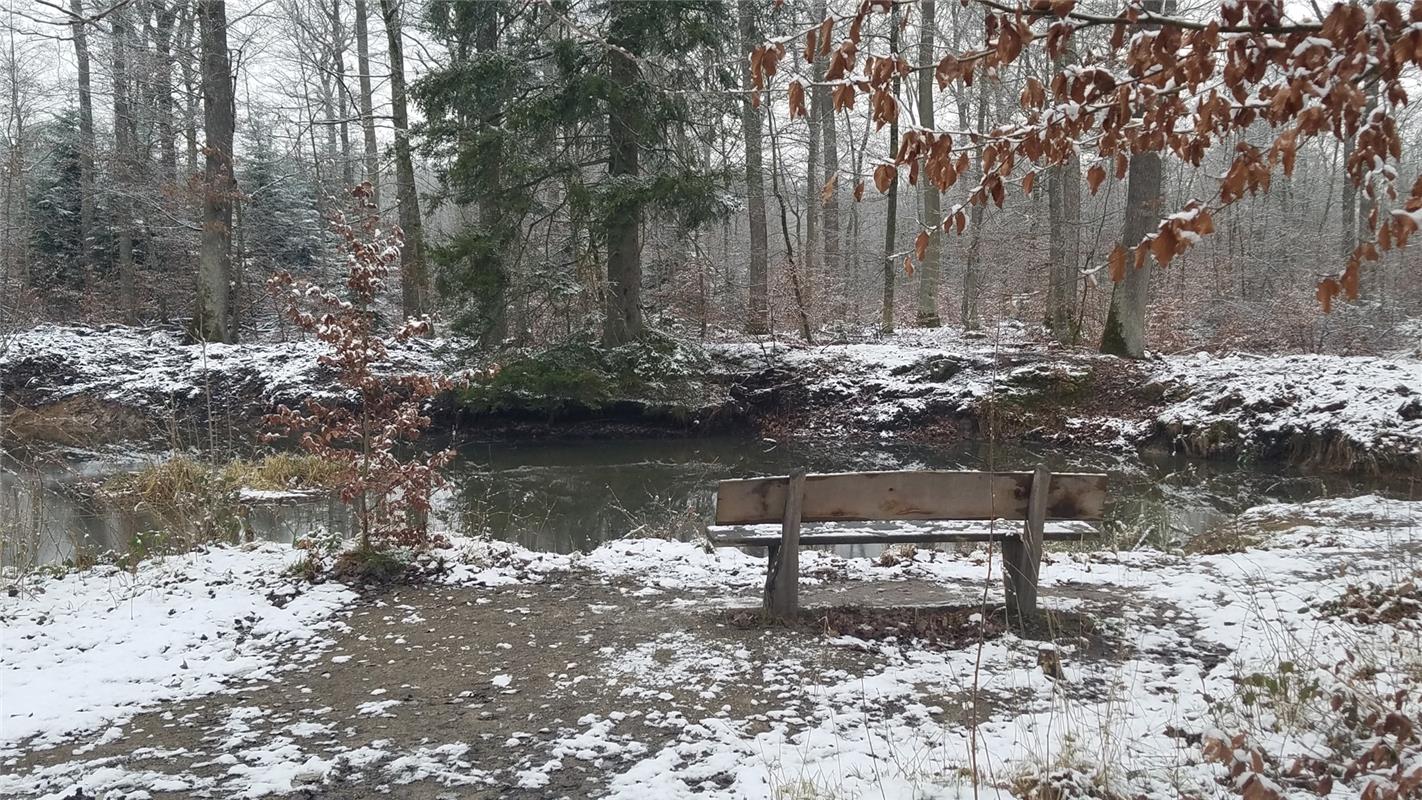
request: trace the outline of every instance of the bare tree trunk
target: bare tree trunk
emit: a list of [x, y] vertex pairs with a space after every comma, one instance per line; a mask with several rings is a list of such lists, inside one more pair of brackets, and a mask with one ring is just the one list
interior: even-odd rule
[[[881, 312], [881, 331], [886, 335], [895, 331], [895, 293], [897, 274], [896, 246], [898, 229], [898, 178], [896, 173], [894, 179], [888, 188], [884, 246], [882, 263], [883, 281], [883, 300]], [[899, 20], [897, 6], [891, 6], [890, 19], [890, 52], [897, 52], [899, 47]], [[897, 114], [889, 125], [887, 152], [891, 158], [897, 153], [899, 135]], [[901, 82], [896, 72], [893, 81], [893, 96], [898, 97], [901, 89]]]
[[[742, 120], [745, 143], [747, 207], [750, 244], [748, 279], [749, 291], [746, 327], [747, 334], [758, 335], [768, 333], [770, 329], [768, 294], [768, 244], [760, 114], [748, 94], [742, 97]], [[756, 21], [757, 5], [753, 0], [738, 0], [740, 47], [743, 55], [759, 44], [760, 34]], [[744, 91], [749, 92], [751, 87], [748, 57], [742, 57], [742, 83]]]
[[76, 55], [79, 111], [79, 150], [78, 157], [80, 173], [80, 267], [85, 271], [86, 283], [90, 281], [93, 264], [93, 243], [95, 228], [95, 176], [94, 159], [96, 148], [94, 125], [90, 59], [86, 24], [81, 21], [85, 13], [82, 0], [70, 0], [70, 12], [74, 19], [70, 26]]
[[203, 219], [199, 258], [197, 301], [193, 330], [194, 335], [206, 341], [236, 342], [236, 327], [230, 319], [229, 292], [231, 277], [232, 200], [235, 190], [232, 160], [235, 125], [235, 97], [227, 40], [227, 23], [224, 0], [197, 0], [201, 42], [205, 148]]
[[[811, 100], [807, 118], [808, 154], [806, 161], [805, 214], [802, 267], [798, 271], [805, 307], [813, 307], [821, 246], [819, 223], [823, 208], [819, 197], [822, 187], [819, 171], [822, 122], [831, 100], [827, 87], [818, 86], [826, 70], [826, 58], [818, 55], [818, 50], [811, 66], [812, 85], [807, 89]], [[813, 19], [816, 23], [827, 16], [827, 0], [815, 0], [812, 12]]]
[[173, 28], [180, 5], [175, 2], [171, 7], [161, 0], [154, 2], [155, 25], [156, 73], [155, 85], [157, 120], [159, 132], [160, 161], [163, 182], [176, 183], [177, 177], [172, 80], [173, 57], [172, 52]]
[[[485, 347], [496, 346], [508, 337], [508, 292], [509, 276], [508, 261], [500, 255], [487, 260], [494, 274], [490, 275], [488, 294], [483, 300], [485, 325], [480, 338]], [[502, 182], [501, 149], [487, 164], [487, 180], [489, 186], [494, 187], [493, 196], [479, 200], [480, 225], [485, 236], [492, 236], [499, 231], [499, 241], [506, 241], [503, 231], [507, 228], [496, 193]], [[481, 11], [484, 16], [479, 25], [476, 45], [480, 53], [486, 57], [498, 50], [499, 5], [490, 2]]]
[[[965, 329], [976, 330], [981, 327], [980, 310], [981, 286], [982, 282], [980, 260], [983, 222], [985, 215], [985, 205], [974, 205], [969, 213], [971, 230], [965, 261], [964, 282], [961, 304], [961, 321]], [[990, 98], [987, 80], [981, 80], [976, 115], [976, 127], [980, 132], [986, 128]], [[982, 150], [979, 146], [976, 160], [980, 165]]]
[[422, 318], [431, 312], [430, 287], [424, 257], [419, 203], [411, 150], [403, 53], [403, 40], [400, 16], [400, 0], [380, 0], [388, 40], [391, 80], [392, 115], [395, 132], [395, 154], [399, 219], [405, 238], [405, 244], [401, 254], [402, 270], [402, 310], [406, 319]]
[[[1124, 279], [1114, 285], [1101, 347], [1103, 353], [1139, 358], [1143, 356], [1146, 344], [1146, 311], [1149, 299], [1149, 286], [1152, 267], [1149, 259], [1139, 270], [1128, 266]], [[1141, 152], [1132, 156], [1129, 168], [1125, 216], [1122, 245], [1132, 248], [1158, 225], [1163, 200], [1161, 189], [1161, 163], [1159, 153]]]
[[352, 149], [348, 119], [349, 115], [349, 95], [346, 78], [345, 59], [347, 44], [347, 36], [341, 16], [340, 0], [331, 0], [329, 19], [331, 28], [331, 68], [333, 73], [337, 99], [338, 129], [340, 144], [341, 176], [343, 189], [348, 189], [354, 184], [354, 175], [352, 159]]
[[1046, 320], [1047, 326], [1061, 342], [1074, 342], [1078, 332], [1074, 329], [1075, 311], [1075, 293], [1080, 257], [1080, 204], [1081, 182], [1080, 162], [1073, 155], [1067, 162], [1050, 168], [1047, 177], [1049, 212], [1049, 285]]
[[25, 118], [21, 101], [21, 66], [16, 45], [16, 30], [12, 25], [8, 32], [9, 45], [8, 62], [10, 97], [9, 121], [13, 128], [7, 131], [9, 142], [4, 214], [6, 234], [3, 244], [6, 252], [6, 275], [0, 275], [0, 288], [5, 288], [7, 275], [14, 275], [21, 289], [29, 288], [30, 282], [28, 255], [30, 251], [25, 174], [27, 170], [25, 162], [26, 144]]
[[836, 120], [833, 106], [828, 97], [828, 87], [821, 87], [826, 96], [821, 108], [824, 114], [821, 125], [824, 172], [824, 185], [829, 191], [820, 190], [820, 201], [823, 217], [823, 267], [815, 288], [827, 304], [830, 295], [829, 286], [832, 282], [845, 281], [843, 253], [844, 249], [840, 217], [839, 159]]
[[[1132, 259], [1128, 257], [1128, 265], [1124, 279], [1114, 285], [1100, 349], [1104, 353], [1136, 358], [1143, 357], [1146, 345], [1146, 317], [1152, 268], [1150, 259], [1139, 269], [1134, 269]], [[1159, 224], [1163, 202], [1161, 157], [1156, 152], [1141, 152], [1133, 155], [1129, 167], [1122, 245], [1131, 249], [1140, 242]], [[1145, 0], [1144, 6], [1147, 10], [1159, 13], [1166, 4], [1166, 0]]]
[[188, 6], [183, 9], [179, 25], [177, 51], [186, 54], [183, 58], [178, 59], [186, 98], [184, 105], [184, 135], [186, 147], [186, 171], [189, 176], [199, 171], [197, 165], [198, 153], [196, 125], [199, 90], [193, 67], [193, 59], [185, 56], [190, 52], [194, 33], [196, 10]]
[[[937, 305], [942, 259], [941, 201], [938, 189], [926, 176], [926, 171], [921, 170], [919, 180], [920, 207], [922, 222], [929, 232], [929, 240], [918, 274], [917, 325], [925, 327], [937, 327], [942, 324]], [[934, 53], [936, 27], [936, 0], [921, 0], [921, 25], [918, 60], [920, 64], [936, 64]], [[918, 104], [919, 126], [933, 130], [936, 125], [933, 92], [934, 75], [932, 69], [919, 70]]]
[[1342, 157], [1343, 161], [1341, 205], [1341, 253], [1346, 258], [1351, 255], [1358, 242], [1358, 213], [1357, 190], [1347, 173], [1346, 166], [1354, 151], [1354, 138], [1348, 135], [1343, 142]]
[[[605, 231], [608, 249], [607, 262], [608, 289], [603, 340], [607, 346], [618, 346], [640, 338], [645, 333], [641, 305], [641, 270], [639, 232], [641, 217], [641, 203], [623, 199], [607, 212]], [[639, 76], [638, 64], [625, 53], [631, 44], [624, 29], [627, 23], [619, 6], [613, 3], [610, 41], [618, 48], [609, 52], [611, 84], [615, 87], [608, 120], [610, 137], [609, 176], [615, 182], [622, 176], [639, 175], [639, 111], [633, 103], [620, 101], [620, 97], [630, 97]]]
[[372, 185], [372, 202], [378, 209], [380, 205], [379, 186], [379, 157], [374, 118], [372, 80], [370, 71], [367, 0], [354, 0], [355, 26], [357, 53], [357, 66], [359, 74], [359, 100], [364, 146], [364, 180]]
[[128, 42], [130, 35], [128, 25], [129, 9], [123, 5], [114, 8], [110, 18], [112, 27], [112, 59], [114, 148], [113, 161], [115, 192], [114, 210], [120, 277], [120, 305], [123, 310], [125, 322], [137, 322], [137, 293], [133, 246], [133, 225], [131, 173], [133, 150], [131, 139], [132, 125], [127, 68]]

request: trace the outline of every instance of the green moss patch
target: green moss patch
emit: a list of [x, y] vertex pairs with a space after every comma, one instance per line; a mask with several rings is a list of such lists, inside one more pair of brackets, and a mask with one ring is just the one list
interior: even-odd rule
[[540, 416], [552, 419], [603, 415], [662, 417], [689, 419], [716, 394], [707, 376], [713, 371], [710, 359], [699, 348], [663, 335], [653, 334], [643, 341], [615, 348], [604, 348], [587, 336], [578, 337], [543, 351], [518, 355], [500, 365], [490, 377], [475, 380], [464, 390], [461, 400], [465, 411], [478, 415]]

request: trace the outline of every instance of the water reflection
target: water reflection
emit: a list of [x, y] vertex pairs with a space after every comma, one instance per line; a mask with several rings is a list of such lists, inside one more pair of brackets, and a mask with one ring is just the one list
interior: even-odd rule
[[[1317, 476], [1289, 470], [1153, 456], [1142, 457], [1088, 450], [965, 443], [935, 446], [890, 442], [865, 444], [828, 441], [784, 443], [751, 439], [724, 438], [465, 444], [450, 471], [450, 485], [437, 496], [436, 520], [461, 533], [487, 535], [542, 551], [587, 551], [608, 540], [631, 535], [692, 539], [712, 517], [714, 484], [728, 478], [785, 473], [797, 468], [818, 472], [888, 469], [1029, 469], [1040, 463], [1055, 471], [1107, 471], [1111, 477], [1107, 525], [1120, 534], [1121, 546], [1173, 546], [1228, 520], [1232, 514], [1263, 502], [1378, 492], [1406, 497], [1409, 489], [1377, 481]], [[72, 561], [78, 552], [124, 551], [137, 533], [153, 529], [157, 521], [139, 511], [102, 508], [76, 487], [114, 464], [76, 465], [64, 469], [0, 468], [0, 567]], [[244, 536], [285, 542], [314, 529], [349, 530], [347, 509], [330, 497], [296, 503], [250, 504], [243, 519]], [[875, 546], [865, 545], [845, 554], [874, 554]]]

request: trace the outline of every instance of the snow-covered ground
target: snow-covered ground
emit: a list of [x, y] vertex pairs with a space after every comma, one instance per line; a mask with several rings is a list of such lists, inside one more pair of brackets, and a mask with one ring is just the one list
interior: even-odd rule
[[[78, 395], [135, 408], [163, 409], [211, 394], [244, 402], [288, 402], [327, 395], [332, 387], [328, 371], [317, 361], [325, 346], [314, 341], [187, 344], [174, 330], [118, 326], [100, 327], [42, 325], [16, 333], [0, 353], [0, 384], [53, 402]], [[393, 368], [406, 371], [444, 371], [448, 341], [415, 339], [392, 352]]]
[[1235, 355], [1215, 357], [1202, 353], [1166, 359], [1151, 379], [1167, 388], [1167, 404], [1155, 413], [1158, 424], [1175, 435], [1222, 439], [1223, 446], [1273, 455], [1292, 446], [1306, 446], [1327, 460], [1329, 445], [1348, 451], [1335, 454], [1341, 458], [1377, 459], [1384, 465], [1422, 464], [1422, 361], [1406, 358], [1345, 357], [1313, 355], [1275, 356]]
[[124, 718], [158, 703], [215, 692], [245, 682], [265, 680], [318, 655], [333, 626], [332, 614], [355, 599], [355, 594], [339, 584], [305, 585], [286, 572], [302, 553], [285, 546], [267, 544], [243, 548], [216, 548], [146, 562], [132, 572], [106, 566], [13, 586], [8, 597], [0, 598], [0, 741], [0, 756], [24, 742], [29, 747], [47, 747], [73, 734], [112, 726], [110, 735], [120, 735]]
[[[1422, 607], [1402, 605], [1369, 621], [1330, 610], [1330, 601], [1372, 584], [1391, 587], [1417, 574], [1422, 547], [1422, 503], [1366, 497], [1254, 508], [1234, 523], [1247, 548], [1211, 555], [1053, 551], [1043, 567], [1043, 599], [1064, 625], [1052, 644], [994, 632], [969, 612], [1001, 603], [998, 564], [985, 552], [920, 551], [881, 561], [806, 552], [801, 559], [808, 603], [836, 604], [915, 590], [965, 611], [959, 638], [945, 641], [804, 629], [727, 627], [724, 609], [755, 605], [765, 562], [742, 552], [653, 540], [618, 540], [580, 557], [533, 553], [509, 544], [456, 540], [440, 584], [421, 594], [360, 601], [327, 583], [295, 592], [282, 570], [296, 554], [272, 546], [219, 550], [155, 562], [133, 574], [97, 571], [63, 577], [1, 601], [5, 769], [0, 771], [0, 796], [103, 797], [193, 796], [258, 797], [340, 785], [344, 796], [402, 795], [411, 784], [433, 787], [428, 796], [480, 796], [518, 789], [522, 795], [636, 798], [951, 798], [1019, 796], [1037, 780], [1074, 790], [1054, 797], [1228, 797], [1227, 768], [1204, 760], [1201, 747], [1215, 731], [1251, 733], [1251, 745], [1282, 764], [1295, 756], [1334, 757], [1321, 735], [1341, 662], [1384, 695], [1418, 676]], [[211, 693], [198, 714], [213, 718], [201, 743], [149, 745], [158, 723], [142, 735], [126, 723], [137, 711]], [[355, 687], [346, 695], [322, 694], [313, 679], [346, 673]], [[266, 701], [262, 684], [283, 688], [305, 711]], [[1331, 796], [1356, 797], [1363, 785], [1339, 780]], [[433, 722], [452, 706], [466, 722], [446, 728]], [[477, 733], [504, 717], [514, 733]], [[1291, 797], [1316, 796], [1301, 785], [1284, 788]]]

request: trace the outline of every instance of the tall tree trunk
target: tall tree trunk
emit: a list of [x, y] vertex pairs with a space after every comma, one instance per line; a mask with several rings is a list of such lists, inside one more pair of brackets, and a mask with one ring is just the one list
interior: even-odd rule
[[[881, 333], [890, 334], [895, 331], [895, 292], [897, 276], [897, 261], [895, 257], [898, 228], [898, 178], [896, 173], [887, 193], [887, 203], [884, 246], [882, 263], [883, 283], [883, 300], [881, 312]], [[899, 20], [897, 6], [891, 6], [890, 19], [890, 52], [897, 52], [899, 47]], [[899, 143], [898, 118], [896, 114], [891, 121], [888, 134], [887, 151], [891, 159], [897, 152]], [[893, 96], [899, 97], [902, 83], [896, 71], [893, 81]]]
[[[14, 276], [21, 289], [30, 287], [29, 262], [29, 230], [25, 181], [26, 166], [25, 162], [26, 142], [25, 121], [21, 99], [21, 66], [16, 45], [17, 32], [12, 26], [8, 32], [9, 51], [8, 58], [10, 97], [10, 122], [13, 128], [8, 131], [9, 143], [4, 216], [6, 227], [5, 247], [7, 273]], [[0, 287], [6, 286], [5, 275], [0, 275]]]
[[[820, 198], [822, 183], [819, 172], [821, 158], [822, 122], [831, 100], [827, 87], [819, 86], [827, 67], [827, 57], [819, 55], [817, 51], [811, 67], [812, 85], [807, 87], [810, 100], [807, 119], [808, 153], [806, 161], [805, 215], [802, 267], [798, 272], [806, 315], [810, 315], [814, 303], [821, 250], [821, 238], [819, 224], [823, 208]], [[813, 22], [818, 22], [827, 16], [827, 0], [816, 0], [812, 9]]]
[[1357, 190], [1347, 172], [1346, 167], [1354, 152], [1354, 138], [1348, 135], [1343, 142], [1342, 156], [1343, 162], [1341, 202], [1340, 206], [1341, 218], [1341, 251], [1344, 259], [1351, 255], [1358, 242], [1358, 215]]
[[1047, 326], [1059, 341], [1070, 343], [1074, 341], [1078, 332], [1074, 330], [1076, 286], [1080, 255], [1080, 209], [1081, 173], [1079, 160], [1073, 155], [1064, 163], [1050, 168], [1047, 175], [1049, 231], [1049, 286], [1046, 319]]
[[391, 78], [392, 117], [395, 130], [395, 154], [399, 221], [406, 241], [401, 255], [402, 291], [402, 310], [406, 319], [423, 318], [431, 312], [430, 287], [424, 257], [419, 204], [411, 150], [403, 56], [403, 40], [400, 16], [401, 0], [380, 0], [388, 41]]
[[330, 11], [330, 34], [332, 41], [331, 65], [336, 89], [342, 184], [343, 190], [353, 186], [354, 176], [349, 125], [349, 95], [346, 77], [345, 59], [347, 40], [341, 13], [340, 0], [331, 0]]
[[[926, 172], [921, 170], [919, 181], [920, 207], [922, 223], [929, 231], [929, 241], [918, 273], [917, 324], [924, 327], [937, 327], [942, 324], [937, 305], [942, 264], [942, 251], [941, 204], [939, 190], [926, 176]], [[938, 63], [934, 53], [936, 29], [936, 0], [921, 0], [920, 36], [918, 61], [921, 65]], [[932, 69], [919, 70], [918, 104], [919, 126], [932, 130], [936, 125], [933, 93], [934, 75]]]
[[[1128, 266], [1124, 279], [1114, 285], [1101, 347], [1103, 353], [1139, 358], [1143, 356], [1146, 345], [1146, 311], [1149, 299], [1149, 286], [1152, 267], [1149, 259], [1139, 270]], [[1160, 155], [1153, 152], [1141, 152], [1132, 156], [1127, 177], [1128, 182], [1122, 244], [1131, 249], [1158, 226], [1163, 202], [1161, 189], [1162, 171]]]
[[372, 81], [370, 71], [367, 0], [354, 0], [355, 29], [357, 52], [357, 66], [359, 74], [359, 100], [364, 147], [364, 180], [372, 185], [372, 202], [378, 209], [380, 205], [379, 186], [379, 156], [374, 117]]
[[232, 160], [235, 125], [235, 106], [234, 87], [227, 42], [227, 25], [225, 0], [198, 0], [202, 64], [201, 77], [204, 109], [205, 159], [203, 205], [203, 222], [200, 245], [196, 309], [193, 330], [194, 335], [206, 341], [236, 342], [236, 327], [230, 318], [229, 293], [231, 276], [232, 200], [235, 190]]
[[79, 119], [80, 221], [80, 267], [84, 270], [86, 282], [90, 281], [94, 261], [93, 257], [95, 226], [95, 170], [94, 159], [96, 148], [94, 125], [90, 59], [87, 35], [87, 26], [82, 20], [85, 12], [82, 0], [70, 0], [70, 11], [74, 21], [70, 24], [76, 57], [78, 90]]
[[160, 0], [154, 4], [155, 23], [154, 40], [156, 52], [156, 71], [155, 86], [157, 119], [159, 134], [160, 161], [162, 178], [166, 183], [176, 183], [177, 176], [172, 79], [173, 56], [172, 52], [173, 28], [179, 8], [177, 2], [170, 6]]
[[[508, 238], [504, 233], [509, 227], [505, 221], [499, 191], [502, 184], [502, 141], [500, 149], [486, 164], [486, 183], [492, 190], [479, 203], [479, 220], [484, 236], [497, 237], [499, 252], [486, 259], [492, 273], [489, 277], [487, 294], [483, 299], [483, 328], [480, 339], [483, 346], [492, 347], [502, 343], [508, 335], [508, 291], [509, 277], [508, 262], [503, 251]], [[480, 12], [485, 16], [480, 21], [476, 39], [476, 46], [481, 56], [486, 58], [497, 52], [501, 4], [486, 3]]]
[[[608, 291], [605, 310], [604, 343], [609, 346], [618, 346], [639, 338], [645, 333], [641, 305], [641, 270], [639, 232], [641, 217], [641, 202], [623, 197], [617, 199], [609, 210], [605, 228], [608, 251], [607, 262]], [[609, 51], [611, 85], [613, 89], [608, 120], [610, 137], [609, 176], [615, 182], [623, 176], [635, 176], [639, 174], [641, 120], [635, 103], [627, 101], [639, 78], [638, 64], [626, 54], [635, 44], [626, 30], [628, 23], [622, 16], [627, 12], [614, 2], [610, 24], [610, 41], [616, 48]]]
[[[1128, 258], [1128, 265], [1124, 279], [1114, 285], [1100, 349], [1104, 353], [1136, 358], [1143, 357], [1146, 346], [1146, 317], [1152, 268], [1150, 259], [1139, 269], [1134, 269], [1132, 258]], [[1131, 249], [1159, 225], [1163, 203], [1161, 155], [1154, 152], [1141, 152], [1133, 155], [1130, 161], [1122, 238], [1122, 245]], [[1159, 13], [1166, 7], [1166, 0], [1145, 0], [1144, 6], [1148, 11]]]
[[185, 98], [183, 131], [186, 148], [186, 174], [190, 176], [198, 172], [197, 111], [199, 96], [198, 80], [193, 67], [193, 59], [187, 56], [191, 49], [196, 21], [196, 10], [188, 6], [183, 9], [178, 31], [177, 52], [185, 54], [178, 62], [183, 82]]
[[738, 0], [740, 47], [742, 54], [742, 86], [745, 93], [742, 98], [742, 120], [745, 145], [747, 207], [750, 244], [748, 277], [749, 289], [746, 328], [747, 333], [754, 335], [767, 334], [770, 329], [768, 293], [768, 242], [762, 148], [763, 146], [760, 113], [750, 99], [751, 84], [748, 52], [761, 42], [756, 18], [757, 4], [752, 0]]
[[124, 6], [116, 6], [111, 14], [112, 36], [112, 59], [114, 147], [113, 162], [115, 190], [114, 209], [120, 280], [120, 305], [123, 310], [125, 322], [137, 322], [137, 291], [133, 247], [133, 224], [131, 170], [133, 157], [132, 126], [127, 68], [128, 47], [130, 34], [128, 25], [129, 9]]
[[[982, 227], [985, 216], [985, 204], [973, 205], [969, 215], [971, 228], [965, 261], [964, 282], [961, 303], [961, 322], [965, 329], [976, 330], [981, 327], [980, 312], [980, 302], [982, 285], [981, 260]], [[976, 112], [976, 130], [981, 131], [986, 129], [990, 97], [987, 80], [979, 80], [979, 94]], [[980, 146], [976, 152], [975, 163], [982, 164], [982, 150]]]
[[828, 96], [829, 87], [821, 87], [820, 91], [825, 93], [822, 104], [823, 117], [821, 127], [824, 173], [824, 187], [819, 191], [823, 217], [823, 268], [816, 287], [824, 301], [828, 304], [830, 283], [847, 281], [844, 268], [844, 248], [840, 216], [840, 188], [838, 179], [840, 169], [835, 112]]

